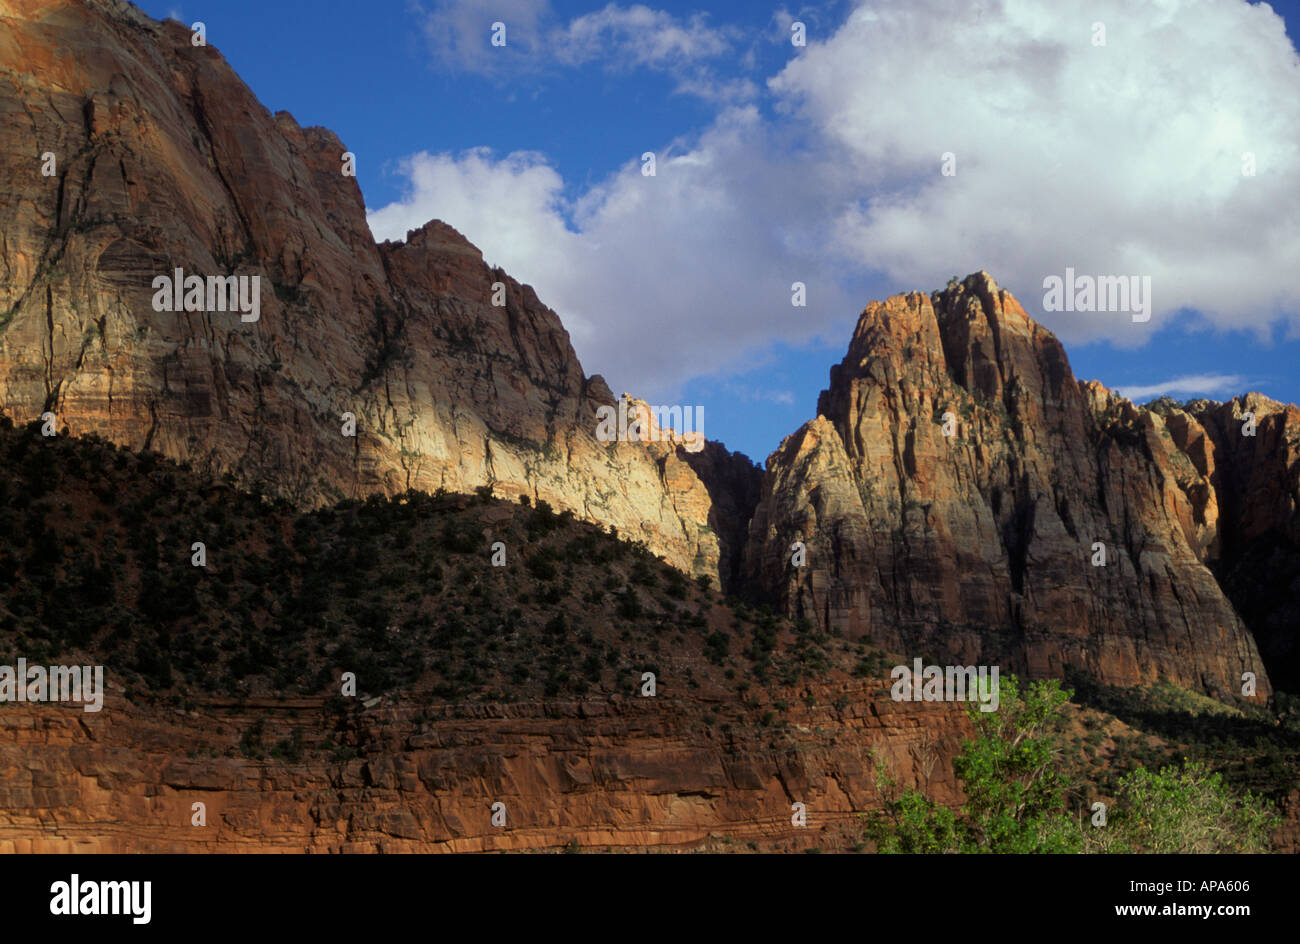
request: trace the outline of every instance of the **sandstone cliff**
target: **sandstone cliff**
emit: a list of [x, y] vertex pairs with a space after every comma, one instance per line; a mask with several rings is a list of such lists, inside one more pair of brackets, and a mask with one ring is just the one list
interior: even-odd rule
[[[104, 666], [107, 692], [99, 711], [35, 702], [0, 704], [0, 851], [371, 851], [620, 849], [863, 850], [862, 816], [883, 804], [876, 769], [946, 805], [959, 803], [952, 757], [971, 728], [959, 703], [893, 702], [884, 671], [904, 658], [724, 599], [635, 546], [551, 509], [476, 496], [407, 494], [306, 512], [204, 480], [152, 453], [134, 454], [94, 438], [43, 437], [36, 422], [16, 430], [0, 416], [0, 667], [17, 659]], [[1173, 756], [1211, 757], [1239, 784], [1285, 800], [1289, 819], [1275, 839], [1279, 851], [1295, 849], [1295, 742], [1281, 715], [1236, 710], [1169, 688], [1135, 695], [1090, 683], [1084, 701], [1115, 717], [1078, 709], [1058, 761], [1081, 782], [1071, 809], [1110, 795], [1105, 774]], [[658, 676], [655, 698], [637, 690], [647, 669]], [[204, 567], [189, 558], [193, 537], [207, 542]], [[807, 804], [807, 829], [789, 822], [795, 802]], [[490, 539], [507, 549], [499, 567], [484, 550]], [[505, 803], [507, 824], [493, 826], [489, 813]], [[339, 688], [344, 670], [355, 672], [356, 691]]]
[[[410, 489], [466, 491], [491, 483], [502, 495], [528, 494], [641, 539], [682, 569], [718, 577], [720, 549], [710, 491], [672, 443], [600, 443], [595, 438], [597, 407], [616, 402], [600, 377], [586, 378], [557, 315], [444, 223], [431, 222], [398, 243], [374, 244], [355, 177], [343, 175], [345, 145], [324, 128], [302, 128], [285, 112], [271, 115], [211, 46], [193, 47], [189, 30], [172, 20], [160, 25], [116, 0], [6, 0], [0, 8], [0, 289], [0, 407], [20, 421], [51, 411], [70, 433], [94, 432], [129, 447], [152, 449], [304, 504]], [[260, 277], [262, 310], [256, 323], [228, 311], [154, 311], [152, 279], [180, 268], [185, 274]], [[356, 438], [343, 436], [344, 412], [356, 415]], [[504, 306], [493, 305], [493, 283], [504, 285]]]
[[1251, 393], [1222, 404], [1201, 400], [1186, 404], [1186, 410], [1164, 404], [1152, 405], [1166, 415], [1167, 427], [1192, 466], [1174, 465], [1175, 472], [1205, 530], [1205, 559], [1218, 576], [1223, 589], [1255, 637], [1275, 686], [1290, 692], [1300, 691], [1300, 408]]
[[[788, 611], [886, 648], [948, 661], [1000, 663], [1015, 671], [1059, 676], [1070, 666], [1123, 685], [1164, 679], [1226, 699], [1240, 694], [1243, 671], [1257, 674], [1261, 699], [1271, 691], [1255, 642], [1204, 562], [1233, 538], [1218, 527], [1221, 506], [1245, 507], [1239, 531], [1294, 520], [1294, 470], [1288, 493], [1281, 472], [1261, 472], [1274, 486], [1250, 485], [1196, 470], [1188, 457], [1215, 441], [1218, 455], [1252, 449], [1273, 456], [1261, 469], [1290, 467], [1274, 441], [1296, 427], [1274, 412], [1254, 444], [1242, 446], [1221, 423], [1193, 436], [1189, 418], [1140, 409], [1096, 385], [1076, 382], [1061, 345], [984, 272], [929, 296], [915, 292], [868, 305], [818, 407], [818, 417], [786, 439], [770, 459], [746, 550], [746, 573], [755, 586], [772, 589]], [[790, 547], [797, 540], [807, 545], [807, 566], [792, 567]]]
[[[818, 704], [786, 712], [792, 727], [780, 732], [758, 725], [758, 711], [692, 697], [591, 699], [543, 704], [471, 706], [467, 712], [419, 701], [362, 708], [339, 725], [317, 700], [204, 706], [196, 712], [150, 711], [113, 699], [98, 716], [61, 708], [8, 706], [0, 726], [0, 852], [438, 852], [587, 849], [797, 850], [815, 846], [844, 850], [861, 838], [860, 813], [879, 807], [875, 764], [884, 762], [901, 783], [920, 788], [943, 803], [960, 802], [950, 760], [970, 727], [958, 705], [895, 703], [860, 681], [808, 688]], [[305, 757], [293, 761], [239, 757], [234, 747], [252, 724], [270, 741], [297, 737]], [[341, 739], [356, 756], [342, 761], [321, 748], [327, 737]], [[791, 825], [794, 802], [806, 804], [807, 827]], [[505, 803], [506, 826], [491, 825], [491, 806]], [[193, 826], [193, 803], [206, 805], [206, 827]], [[707, 719], [713, 711], [727, 719], [727, 734]]]
[[[946, 802], [957, 802], [951, 760], [969, 726], [961, 704], [892, 702], [884, 679], [886, 655], [736, 604], [626, 541], [550, 508], [473, 496], [408, 494], [308, 511], [208, 482], [152, 453], [131, 453], [98, 439], [42, 436], [36, 423], [15, 430], [0, 416], [0, 668], [19, 663], [103, 666], [107, 695], [97, 712], [74, 704], [0, 701], [0, 851], [359, 850], [410, 851], [624, 847], [847, 848], [863, 838], [857, 815], [877, 805], [876, 766]], [[492, 826], [489, 808], [498, 800], [508, 807], [507, 827]], [[794, 802], [808, 804], [808, 829], [790, 825]], [[208, 826], [192, 826], [194, 802], [207, 804]], [[194, 538], [207, 546], [203, 567], [189, 556]], [[643, 687], [647, 670], [656, 677], [653, 698]]]

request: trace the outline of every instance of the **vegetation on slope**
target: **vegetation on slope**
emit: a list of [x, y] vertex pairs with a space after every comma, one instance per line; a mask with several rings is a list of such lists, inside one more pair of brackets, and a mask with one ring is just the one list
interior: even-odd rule
[[[310, 513], [206, 479], [157, 455], [128, 452], [96, 437], [42, 437], [38, 423], [19, 428], [0, 416], [0, 664], [96, 662], [136, 700], [184, 705], [204, 699], [338, 695], [342, 672], [355, 672], [358, 695], [404, 693], [449, 706], [639, 692], [644, 672], [654, 672], [660, 693], [690, 691], [713, 704], [703, 721], [744, 721], [726, 706], [749, 705], [780, 741], [784, 701], [756, 697], [830, 675], [877, 678], [884, 698], [888, 666], [911, 661], [727, 599], [655, 558], [643, 545], [552, 510], [545, 502], [508, 504], [482, 488], [476, 496], [420, 493], [346, 502]], [[887, 807], [869, 822], [866, 836], [886, 851], [1252, 850], [1271, 821], [1252, 790], [1278, 802], [1294, 787], [1300, 752], [1300, 711], [1282, 695], [1270, 709], [1242, 711], [1165, 686], [1146, 691], [1113, 689], [1076, 677], [1073, 711], [1057, 683], [1037, 683], [1020, 696], [1015, 680], [1004, 676], [999, 712], [971, 712], [977, 735], [954, 765], [969, 797], [962, 810], [947, 810], [881, 776]], [[255, 726], [243, 732], [240, 752], [296, 762], [304, 746], [290, 738], [276, 740]], [[1102, 796], [1112, 807], [1107, 832], [1091, 826], [1091, 804]], [[207, 566], [194, 566], [195, 542], [203, 543]], [[505, 566], [492, 566], [497, 541], [505, 553]]]
[[[1268, 851], [1270, 834], [1279, 822], [1270, 802], [1248, 790], [1240, 792], [1198, 760], [1155, 767], [1137, 766], [1125, 773], [1095, 767], [1082, 770], [1073, 760], [1068, 738], [1070, 693], [1055, 680], [1035, 682], [1022, 689], [1016, 677], [1008, 675], [1001, 680], [999, 710], [985, 714], [972, 705], [969, 713], [976, 732], [953, 763], [967, 798], [959, 811], [939, 806], [914, 789], [899, 790], [882, 766], [877, 780], [886, 798], [884, 809], [866, 818], [865, 835], [883, 853], [992, 853], [1244, 853]], [[1097, 775], [1109, 776], [1113, 790], [1099, 786]]]
[[[156, 454], [135, 454], [96, 438], [42, 437], [37, 423], [17, 430], [0, 418], [0, 661], [99, 661], [135, 694], [181, 699], [204, 694], [271, 697], [339, 693], [342, 672], [355, 673], [359, 695], [416, 689], [443, 700], [502, 701], [640, 690], [643, 672], [654, 672], [660, 689], [679, 687], [723, 693], [824, 675], [833, 664], [884, 666], [877, 653], [723, 597], [657, 559], [644, 547], [537, 502], [535, 506], [496, 501], [485, 488], [476, 496], [408, 492], [302, 513], [281, 502], [209, 483]], [[206, 566], [194, 566], [195, 543], [203, 543]], [[497, 541], [506, 565], [492, 565]]]

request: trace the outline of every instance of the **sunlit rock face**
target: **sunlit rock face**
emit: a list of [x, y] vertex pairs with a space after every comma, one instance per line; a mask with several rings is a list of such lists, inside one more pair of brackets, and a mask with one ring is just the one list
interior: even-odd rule
[[[126, 4], [8, 2], [0, 19], [0, 68], [15, 92], [0, 99], [0, 406], [18, 422], [52, 411], [71, 434], [94, 432], [133, 448], [150, 448], [305, 505], [410, 488], [467, 491], [489, 484], [502, 496], [527, 495], [619, 529], [685, 570], [718, 578], [722, 549], [710, 490], [685, 460], [702, 442], [600, 442], [596, 437], [598, 408], [617, 402], [601, 378], [585, 376], [559, 318], [526, 286], [484, 263], [481, 253], [451, 227], [434, 220], [398, 243], [375, 244], [342, 141], [324, 128], [301, 128], [288, 113], [268, 113], [211, 45], [197, 47], [179, 22], [156, 23]], [[154, 279], [179, 271], [187, 276], [259, 279], [258, 319], [198, 305], [158, 311]], [[727, 472], [757, 481], [758, 470], [724, 452]]]
[[[769, 457], [762, 495], [750, 528], [743, 567], [752, 585], [768, 589], [789, 612], [893, 650], [964, 663], [999, 663], [1015, 671], [1058, 676], [1071, 666], [1113, 683], [1133, 684], [1165, 679], [1224, 698], [1240, 696], [1243, 672], [1255, 672], [1261, 694], [1269, 683], [1255, 643], [1207, 565], [1218, 549], [1221, 499], [1192, 461], [1208, 448], [1186, 419], [1170, 420], [1074, 378], [1061, 344], [983, 271], [932, 295], [911, 293], [868, 305], [812, 419]], [[806, 546], [806, 566], [793, 566], [791, 548], [797, 540]]]

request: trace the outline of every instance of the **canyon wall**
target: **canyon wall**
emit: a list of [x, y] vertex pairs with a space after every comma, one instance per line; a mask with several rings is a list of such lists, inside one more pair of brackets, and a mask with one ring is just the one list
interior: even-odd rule
[[[1267, 674], [1254, 640], [1207, 566], [1219, 535], [1217, 512], [1230, 490], [1234, 506], [1259, 507], [1266, 522], [1295, 507], [1295, 491], [1240, 483], [1208, 488], [1185, 450], [1197, 448], [1185, 413], [1165, 418], [1074, 377], [1061, 344], [982, 271], [929, 296], [915, 292], [868, 305], [812, 421], [784, 441], [768, 461], [761, 499], [750, 527], [744, 569], [752, 585], [772, 594], [788, 612], [885, 648], [942, 661], [1001, 663], [1018, 672], [1057, 677], [1072, 667], [1119, 685], [1166, 680], [1228, 700], [1240, 694], [1243, 672], [1255, 672], [1261, 699], [1270, 692]], [[1291, 410], [1262, 418], [1269, 432], [1242, 446], [1234, 423], [1216, 426], [1219, 452], [1267, 449]], [[807, 566], [793, 566], [791, 548], [796, 540], [807, 545]]]
[[[339, 718], [315, 699], [204, 706], [193, 711], [140, 708], [112, 695], [98, 714], [61, 706], [8, 704], [0, 717], [0, 852], [407, 852], [602, 849], [798, 850], [816, 846], [845, 850], [861, 840], [863, 812], [880, 807], [875, 768], [882, 763], [900, 785], [919, 787], [941, 803], [960, 803], [951, 761], [970, 726], [959, 704], [891, 702], [874, 682], [857, 680], [813, 685], [798, 693], [773, 689], [754, 710], [685, 697], [607, 697], [536, 704], [450, 706], [380, 703]], [[299, 734], [303, 759], [252, 759], [236, 751], [242, 735], [255, 724], [267, 745]], [[780, 730], [757, 723], [770, 697], [801, 698], [783, 713], [790, 726]], [[321, 745], [327, 735], [356, 756], [333, 760]], [[807, 826], [791, 825], [794, 802], [806, 804]], [[506, 826], [492, 826], [492, 804], [505, 803]], [[195, 802], [205, 804], [206, 826], [194, 826]], [[715, 711], [729, 723], [725, 732], [707, 719]]]
[[[301, 128], [287, 112], [268, 113], [212, 46], [194, 47], [189, 30], [176, 22], [156, 23], [125, 2], [6, 0], [0, 12], [0, 243], [0, 407], [18, 422], [52, 412], [71, 435], [93, 432], [133, 449], [150, 449], [304, 505], [411, 488], [468, 492], [487, 484], [503, 495], [527, 494], [639, 538], [681, 569], [718, 578], [722, 555], [709, 491], [675, 443], [598, 442], [596, 409], [616, 402], [602, 378], [585, 376], [560, 320], [532, 291], [493, 267], [454, 228], [434, 220], [397, 243], [374, 243], [356, 178], [344, 175], [346, 145], [324, 128]], [[180, 270], [186, 275], [259, 278], [260, 318], [248, 323], [235, 311], [155, 311], [153, 280]], [[727, 453], [713, 464], [756, 481], [758, 471]], [[356, 416], [356, 437], [344, 436], [345, 412]]]

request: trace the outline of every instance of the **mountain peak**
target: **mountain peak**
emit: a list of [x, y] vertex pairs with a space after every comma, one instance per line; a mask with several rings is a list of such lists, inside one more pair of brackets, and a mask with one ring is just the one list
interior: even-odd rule
[[[1261, 463], [1220, 415], [1169, 430], [1156, 414], [1135, 407], [1096, 383], [1077, 383], [1060, 342], [982, 270], [930, 294], [911, 291], [866, 306], [847, 352], [818, 401], [818, 415], [771, 456], [744, 563], [752, 585], [771, 589], [788, 612], [894, 651], [930, 653], [947, 662], [999, 661], [1011, 671], [1056, 675], [1068, 668], [1128, 685], [1166, 679], [1227, 699], [1235, 697], [1243, 671], [1267, 676], [1255, 641], [1205, 563], [1219, 554], [1218, 533], [1233, 527], [1213, 499], [1227, 476], [1210, 472], [1215, 454], [1265, 475], [1253, 488], [1284, 499], [1297, 491], [1279, 470]], [[807, 544], [807, 572], [788, 567], [788, 547], [796, 540]], [[1283, 419], [1269, 413], [1266, 442], [1278, 439]], [[1106, 548], [1105, 566], [1094, 566], [1097, 546]], [[1280, 506], [1270, 521], [1296, 520]]]
[[436, 218], [413, 230], [408, 230], [403, 245], [413, 248], [456, 253], [471, 256], [482, 261], [482, 252], [454, 227]]

